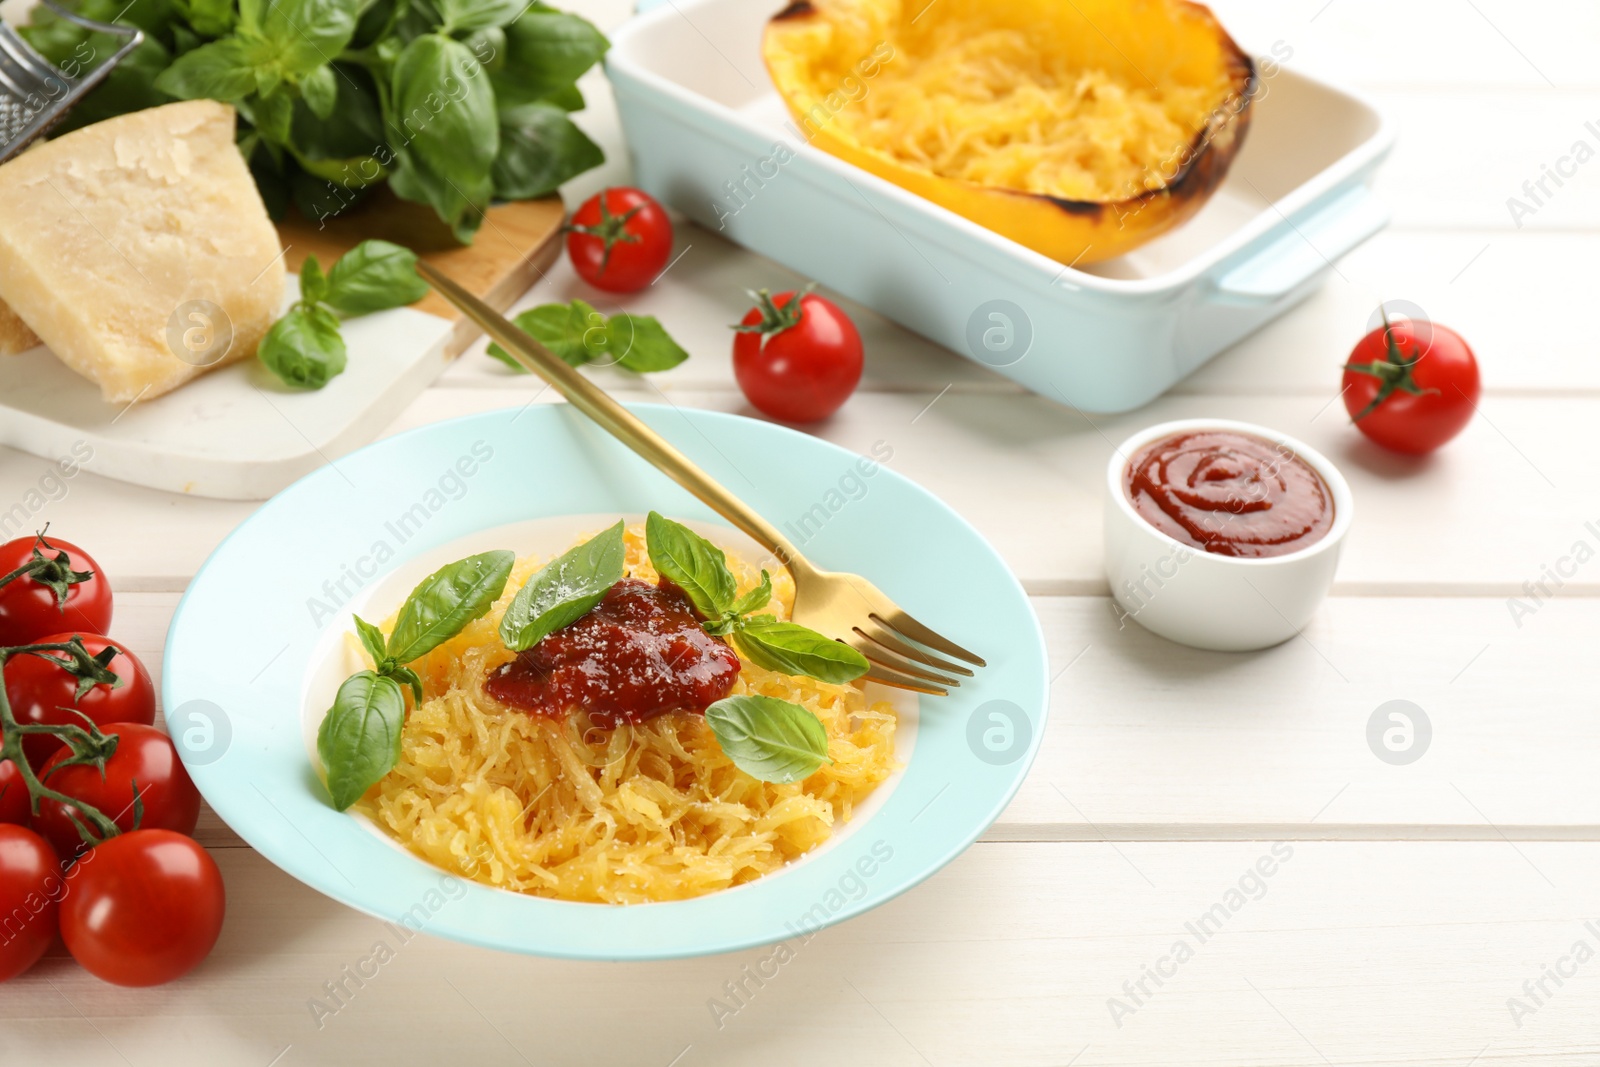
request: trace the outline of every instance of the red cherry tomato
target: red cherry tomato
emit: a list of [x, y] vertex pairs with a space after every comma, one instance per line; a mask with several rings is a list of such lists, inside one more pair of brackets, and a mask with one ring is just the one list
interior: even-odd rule
[[[113, 723], [138, 723], [151, 726], [155, 720], [156, 700], [152, 679], [139, 659], [120, 642], [90, 633], [81, 634], [64, 633], [45, 636], [32, 643], [64, 643], [80, 635], [87, 652], [98, 658], [110, 647], [117, 651], [105, 665], [122, 683], [98, 682], [80, 697], [76, 695], [80, 679], [55, 660], [31, 654], [15, 655], [4, 667], [4, 682], [14, 715], [19, 723], [83, 725], [83, 715], [102, 728]], [[51, 735], [32, 735], [23, 739], [24, 749], [32, 767], [40, 770], [48, 759], [66, 746]], [[48, 653], [57, 659], [68, 658], [65, 653]]]
[[[93, 807], [113, 820], [124, 833], [135, 829], [135, 783], [143, 813], [137, 824], [141, 829], [163, 829], [189, 835], [198, 820], [200, 797], [169, 738], [154, 727], [131, 722], [104, 727], [104, 734], [119, 738], [115, 753], [107, 760], [103, 777], [98, 767], [84, 763], [55, 769], [72, 755], [64, 748], [47, 762], [39, 776], [46, 786]], [[44, 797], [32, 825], [48, 839], [62, 858], [74, 857], [84, 844], [66, 805]]]
[[103, 841], [75, 866], [72, 884], [61, 905], [60, 928], [67, 949], [83, 967], [100, 979], [123, 986], [150, 986], [172, 981], [191, 971], [209, 954], [219, 936], [225, 912], [225, 892], [219, 868], [202, 847], [188, 837], [167, 830], [142, 829]]
[[0, 915], [5, 921], [0, 940], [0, 983], [28, 970], [47, 950], [57, 934], [59, 903], [66, 891], [56, 854], [41, 836], [22, 826], [0, 825]]
[[90, 633], [106, 633], [110, 627], [113, 605], [112, 590], [102, 570], [88, 554], [66, 541], [40, 536], [15, 539], [0, 546], [0, 579], [27, 566], [32, 570], [0, 586], [0, 646], [14, 646], [32, 642], [40, 636], [74, 628]]
[[27, 788], [13, 760], [0, 761], [0, 824], [28, 826], [31, 814], [31, 807]]
[[758, 306], [748, 311], [737, 329], [733, 351], [734, 373], [744, 394], [755, 407], [772, 418], [795, 423], [817, 422], [834, 413], [854, 392], [863, 371], [863, 345], [855, 326], [844, 312], [829, 300], [809, 292], [802, 294], [797, 306], [792, 303], [796, 293], [784, 292], [772, 297], [763, 289], [754, 295]]
[[566, 245], [575, 270], [588, 283], [600, 289], [615, 292], [639, 291], [655, 280], [668, 262], [673, 246], [673, 227], [662, 206], [646, 193], [630, 187], [609, 188], [584, 202], [571, 218]]
[[1418, 455], [1433, 451], [1460, 433], [1472, 418], [1481, 393], [1479, 370], [1473, 351], [1459, 334], [1444, 326], [1424, 320], [1402, 320], [1373, 330], [1357, 343], [1343, 374], [1344, 403], [1359, 430], [1376, 443], [1395, 452]]

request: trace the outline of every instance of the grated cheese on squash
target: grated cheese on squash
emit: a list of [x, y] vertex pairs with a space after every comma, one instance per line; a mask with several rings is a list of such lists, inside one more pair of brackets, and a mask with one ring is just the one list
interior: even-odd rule
[[[355, 807], [413, 852], [448, 871], [490, 886], [564, 900], [624, 904], [689, 898], [747, 882], [778, 869], [822, 843], [870, 792], [894, 771], [895, 711], [887, 701], [869, 705], [860, 689], [770, 672], [746, 662], [733, 692], [772, 696], [802, 704], [816, 714], [827, 729], [831, 762], [801, 782], [780, 785], [756, 780], [734, 767], [699, 714], [669, 714], [614, 731], [583, 734], [581, 714], [565, 724], [527, 714], [488, 698], [481, 687], [489, 672], [513, 657], [496, 635], [499, 621], [515, 593], [543, 563], [531, 558], [519, 561], [501, 599], [489, 613], [413, 666], [424, 679], [424, 701], [412, 710], [403, 733], [401, 761]], [[645, 547], [642, 523], [626, 529], [628, 576], [656, 581]], [[793, 599], [793, 579], [782, 571], [774, 577], [773, 613], [786, 618]], [[743, 593], [758, 584], [759, 568], [729, 552], [728, 563]]]

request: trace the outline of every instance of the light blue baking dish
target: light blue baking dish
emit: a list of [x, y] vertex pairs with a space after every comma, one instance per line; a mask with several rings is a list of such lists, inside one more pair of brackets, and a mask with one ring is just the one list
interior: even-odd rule
[[1083, 269], [1070, 269], [803, 142], [770, 82], [758, 49], [763, 26], [783, 0], [677, 0], [634, 18], [615, 33], [606, 63], [640, 186], [693, 219], [1052, 399], [1092, 412], [1124, 412], [1149, 402], [1216, 354], [1310, 295], [1339, 258], [1385, 225], [1386, 214], [1369, 189], [1371, 176], [1393, 145], [1393, 126], [1376, 107], [1354, 94], [1266, 62], [1246, 145], [1210, 202], [1187, 224], [1128, 255]]

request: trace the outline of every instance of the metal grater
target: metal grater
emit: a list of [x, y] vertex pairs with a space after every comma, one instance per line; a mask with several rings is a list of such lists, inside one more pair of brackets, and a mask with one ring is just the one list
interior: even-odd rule
[[121, 39], [123, 43], [115, 52], [86, 72], [64, 73], [50, 64], [9, 27], [0, 23], [0, 164], [13, 157], [59, 122], [79, 100], [107, 77], [114, 67], [144, 40], [142, 32], [134, 27], [101, 23], [66, 10], [51, 0], [42, 1], [60, 16], [80, 26]]

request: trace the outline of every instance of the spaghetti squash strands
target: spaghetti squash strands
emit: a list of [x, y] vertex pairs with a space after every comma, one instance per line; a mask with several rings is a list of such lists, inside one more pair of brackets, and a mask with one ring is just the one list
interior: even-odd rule
[[[399, 764], [355, 806], [410, 850], [447, 871], [491, 886], [563, 900], [625, 904], [690, 898], [752, 880], [780, 868], [822, 843], [894, 769], [895, 712], [887, 702], [869, 704], [860, 689], [771, 672], [745, 662], [733, 692], [771, 696], [801, 704], [818, 716], [827, 733], [831, 762], [800, 782], [782, 785], [756, 781], [733, 766], [700, 714], [672, 713], [620, 728], [621, 736], [583, 731], [497, 703], [482, 691], [487, 674], [513, 657], [496, 633], [505, 608], [542, 561], [520, 560], [500, 600], [489, 613], [414, 665], [424, 682], [424, 699], [407, 718]], [[627, 576], [654, 582], [641, 523], [626, 531]], [[782, 572], [774, 578], [773, 612], [786, 618], [793, 596], [792, 580]], [[759, 583], [759, 569], [731, 554], [727, 558], [743, 593]]]

